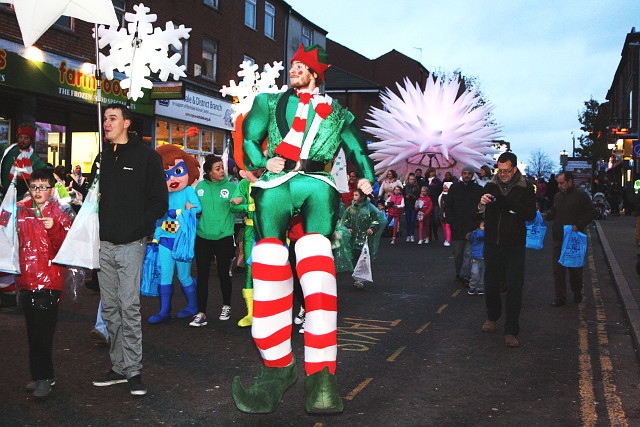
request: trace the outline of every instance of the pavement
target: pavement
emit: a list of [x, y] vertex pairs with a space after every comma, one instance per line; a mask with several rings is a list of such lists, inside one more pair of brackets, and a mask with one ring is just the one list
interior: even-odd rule
[[636, 264], [640, 258], [640, 248], [635, 243], [635, 226], [636, 220], [635, 216], [610, 216], [605, 220], [598, 220], [594, 221], [605, 255], [619, 295], [622, 301], [636, 350], [640, 350], [640, 279], [636, 271]]

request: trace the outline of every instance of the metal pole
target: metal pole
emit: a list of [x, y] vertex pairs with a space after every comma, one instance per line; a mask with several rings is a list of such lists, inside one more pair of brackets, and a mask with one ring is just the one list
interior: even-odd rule
[[99, 151], [102, 151], [103, 142], [102, 119], [102, 112], [101, 104], [102, 100], [101, 93], [101, 73], [99, 63], [99, 52], [98, 29], [98, 24], [94, 23], [95, 52], [96, 56], [96, 68], [95, 72], [96, 82], [96, 93], [97, 115], [98, 128], [99, 140]]

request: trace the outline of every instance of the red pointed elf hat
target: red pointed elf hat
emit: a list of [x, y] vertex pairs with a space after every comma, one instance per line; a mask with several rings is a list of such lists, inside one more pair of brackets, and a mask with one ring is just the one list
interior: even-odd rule
[[320, 45], [313, 45], [305, 48], [301, 42], [297, 51], [294, 55], [291, 61], [300, 61], [317, 73], [320, 79], [324, 81], [324, 72], [331, 66], [328, 62], [328, 57], [326, 52]]

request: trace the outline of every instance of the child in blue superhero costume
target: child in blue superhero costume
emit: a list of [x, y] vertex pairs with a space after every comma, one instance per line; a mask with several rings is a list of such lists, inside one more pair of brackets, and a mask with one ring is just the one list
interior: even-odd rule
[[177, 314], [177, 318], [186, 318], [194, 316], [198, 311], [197, 307], [196, 282], [191, 275], [191, 261], [179, 261], [173, 258], [173, 250], [178, 229], [189, 221], [196, 221], [195, 215], [201, 211], [198, 198], [191, 184], [198, 179], [200, 173], [198, 161], [178, 147], [171, 144], [159, 146], [156, 150], [161, 156], [166, 176], [166, 181], [169, 193], [169, 208], [166, 214], [158, 221], [152, 244], [158, 244], [158, 265], [160, 265], [160, 285], [158, 290], [160, 299], [160, 311], [147, 320], [153, 324], [169, 320], [171, 316], [171, 301], [173, 293], [173, 276], [175, 270], [183, 292], [187, 301], [186, 307]]

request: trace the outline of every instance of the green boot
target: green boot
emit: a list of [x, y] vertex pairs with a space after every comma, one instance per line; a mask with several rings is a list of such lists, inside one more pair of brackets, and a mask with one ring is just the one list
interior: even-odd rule
[[261, 372], [256, 381], [251, 387], [245, 389], [238, 376], [234, 377], [232, 384], [232, 396], [238, 409], [247, 413], [271, 413], [277, 408], [286, 390], [297, 381], [298, 371], [295, 356], [291, 365], [283, 368], [272, 368], [263, 366]]
[[344, 406], [338, 392], [337, 380], [335, 375], [329, 373], [328, 367], [324, 367], [322, 371], [310, 375], [305, 378], [305, 409], [308, 414], [323, 414], [342, 413]]

